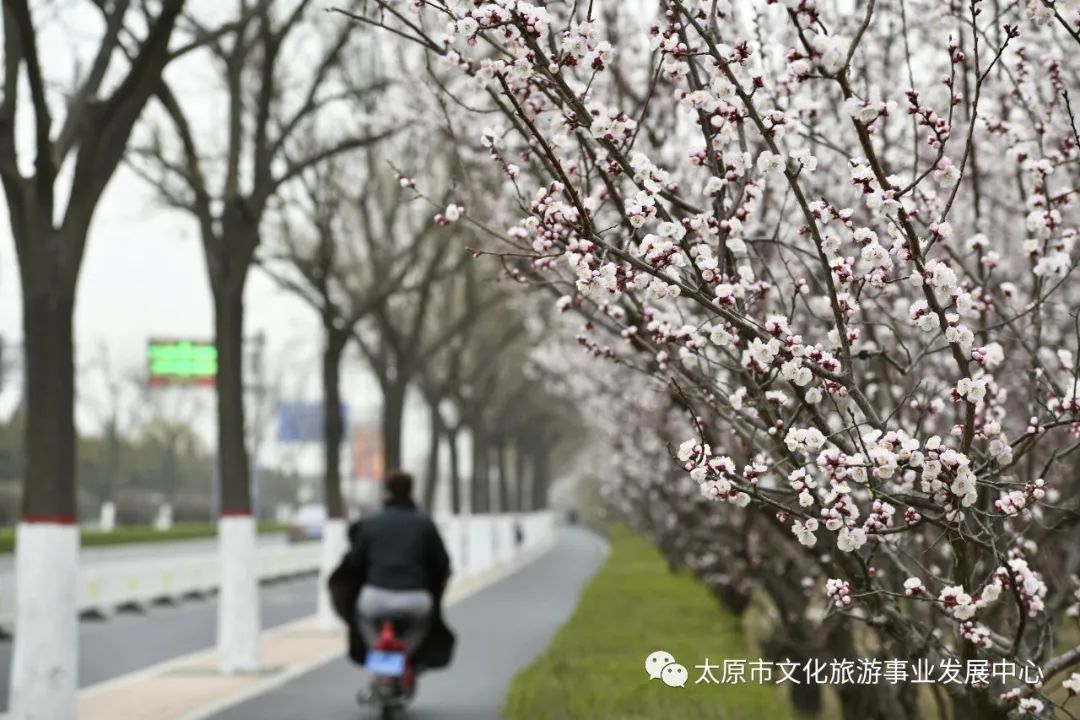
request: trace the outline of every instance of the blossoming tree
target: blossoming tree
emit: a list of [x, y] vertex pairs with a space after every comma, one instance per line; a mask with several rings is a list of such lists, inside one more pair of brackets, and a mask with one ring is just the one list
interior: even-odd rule
[[[1080, 67], [1080, 11], [1071, 3], [901, 0], [858, 3], [818, 0], [660, 0], [656, 3], [383, 1], [354, 19], [383, 27], [438, 58], [438, 85], [455, 113], [481, 111], [489, 124], [477, 139], [506, 178], [505, 195], [491, 200], [489, 229], [505, 238], [508, 273], [541, 289], [559, 288], [558, 308], [585, 316], [577, 341], [598, 360], [594, 378], [629, 367], [611, 393], [631, 403], [637, 384], [662, 381], [684, 420], [662, 422], [656, 432], [683, 432], [665, 450], [684, 473], [641, 492], [642, 503], [656, 502], [671, 485], [698, 490], [724, 518], [743, 513], [766, 523], [799, 569], [786, 583], [810, 582], [827, 616], [847, 623], [852, 648], [917, 661], [1007, 660], [1039, 672], [946, 686], [955, 717], [996, 718], [1014, 712], [1046, 716], [1080, 690], [1080, 649], [1060, 640], [1077, 613], [1075, 457], [1080, 432], [1078, 287], [1074, 281], [1080, 146], [1073, 104]], [[898, 699], [873, 709], [875, 717], [918, 717], [915, 691], [878, 687]], [[700, 560], [707, 551], [699, 542], [688, 553]]]

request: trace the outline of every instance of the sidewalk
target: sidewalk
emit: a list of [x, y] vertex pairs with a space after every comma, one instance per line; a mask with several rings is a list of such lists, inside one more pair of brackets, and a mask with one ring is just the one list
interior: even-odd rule
[[[315, 617], [311, 616], [263, 633], [261, 639], [263, 670], [257, 673], [227, 676], [218, 674], [216, 651], [208, 650], [174, 659], [138, 672], [83, 689], [79, 694], [78, 713], [79, 720], [200, 720], [281, 685], [305, 673], [341, 657], [347, 651], [344, 630], [326, 632], [319, 629]], [[554, 537], [517, 557], [478, 575], [451, 582], [444, 604], [451, 605], [505, 578], [545, 554], [556, 542]]]

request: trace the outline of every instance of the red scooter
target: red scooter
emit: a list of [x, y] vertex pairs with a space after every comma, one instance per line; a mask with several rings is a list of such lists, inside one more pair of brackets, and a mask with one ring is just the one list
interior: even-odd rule
[[403, 624], [409, 621], [384, 617], [381, 622], [380, 636], [368, 652], [364, 666], [369, 676], [369, 690], [366, 701], [378, 708], [381, 720], [395, 720], [401, 717], [405, 706], [415, 693], [415, 678], [412, 660], [406, 653], [404, 644], [399, 636]]

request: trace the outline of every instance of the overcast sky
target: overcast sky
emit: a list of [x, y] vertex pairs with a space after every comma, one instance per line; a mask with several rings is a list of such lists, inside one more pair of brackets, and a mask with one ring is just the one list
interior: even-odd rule
[[[121, 167], [107, 189], [92, 224], [78, 286], [75, 318], [79, 401], [76, 419], [81, 433], [97, 433], [101, 403], [100, 375], [93, 368], [105, 344], [115, 373], [129, 375], [145, 369], [146, 342], [151, 337], [184, 337], [212, 339], [212, 302], [197, 229], [188, 215], [163, 208], [149, 187], [131, 171]], [[279, 291], [267, 277], [253, 270], [245, 295], [247, 335], [265, 331], [268, 343], [267, 364], [269, 377], [281, 379], [279, 390], [286, 400], [319, 400], [320, 335], [315, 314], [295, 297]], [[61, 85], [56, 74], [70, 71], [77, 54], [91, 51], [98, 35], [91, 30], [99, 24], [97, 12], [82, 18], [73, 10], [61, 18], [35, 15], [40, 32], [40, 53], [57, 88]], [[205, 90], [214, 73], [205, 56], [193, 56], [181, 67], [171, 65], [169, 75], [198, 132], [209, 133], [222, 126], [214, 120], [222, 101]], [[16, 256], [5, 204], [0, 200], [0, 332], [9, 347], [22, 339], [21, 300]], [[380, 400], [376, 387], [354, 354], [345, 371], [345, 392], [351, 419], [362, 421], [377, 418]], [[19, 376], [9, 376], [0, 395], [0, 417], [6, 417], [19, 402]], [[406, 451], [411, 454], [426, 446], [418, 435], [426, 425], [414, 411], [408, 425], [416, 431], [406, 438]], [[198, 429], [209, 445], [215, 433], [209, 392], [196, 390], [206, 396], [206, 409]], [[25, 170], [33, 158], [32, 146], [27, 144], [29, 123], [20, 121], [20, 161]], [[301, 465], [313, 472], [318, 466], [318, 452], [314, 447], [301, 458]], [[271, 440], [264, 458], [272, 462], [279, 456]], [[88, 2], [66, 6], [87, 8]], [[57, 108], [55, 122], [63, 121]]]
[[[100, 375], [94, 370], [104, 343], [115, 372], [126, 376], [144, 371], [146, 344], [149, 337], [184, 337], [213, 339], [212, 302], [199, 239], [191, 221], [185, 215], [161, 209], [139, 179], [123, 170], [108, 188], [92, 228], [78, 286], [75, 320], [80, 399], [77, 416], [81, 432], [97, 433], [102, 390]], [[316, 316], [304, 303], [277, 289], [267, 277], [253, 270], [245, 296], [248, 336], [262, 330], [267, 336], [267, 375], [281, 379], [280, 391], [286, 399], [319, 400], [319, 357], [321, 342]], [[20, 285], [14, 245], [3, 206], [0, 230], [0, 333], [9, 345], [22, 339]], [[345, 387], [351, 418], [362, 421], [378, 417], [379, 392], [355, 355], [348, 364]], [[19, 401], [19, 377], [10, 375], [0, 396], [0, 417], [6, 417]], [[209, 444], [213, 437], [213, 414], [205, 412], [198, 430]], [[318, 452], [304, 453], [300, 464], [311, 471], [316, 467]], [[272, 461], [278, 456], [271, 441], [266, 458]], [[209, 412], [211, 396], [207, 391], [193, 390], [205, 396]], [[424, 446], [409, 442], [414, 450]]]

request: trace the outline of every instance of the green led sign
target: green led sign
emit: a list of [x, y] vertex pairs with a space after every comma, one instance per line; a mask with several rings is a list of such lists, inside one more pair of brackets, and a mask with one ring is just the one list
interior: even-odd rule
[[148, 347], [147, 355], [150, 383], [154, 385], [191, 383], [205, 385], [214, 385], [218, 369], [217, 350], [213, 342], [185, 340], [151, 340]]

